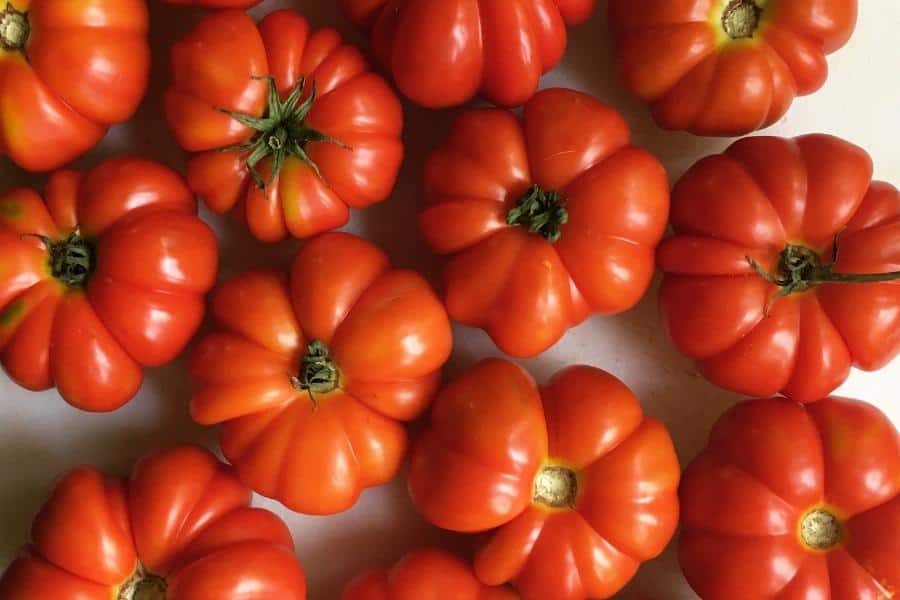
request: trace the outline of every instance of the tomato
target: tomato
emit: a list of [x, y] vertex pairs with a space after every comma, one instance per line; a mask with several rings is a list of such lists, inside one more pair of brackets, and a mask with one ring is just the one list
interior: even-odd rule
[[410, 553], [391, 569], [374, 569], [360, 575], [347, 585], [340, 600], [418, 600], [425, 598], [432, 600], [517, 600], [518, 596], [509, 589], [484, 586], [478, 581], [467, 564], [450, 553], [435, 549], [424, 549]]
[[221, 9], [222, 8], [248, 8], [258, 4], [263, 0], [164, 0], [169, 4]]
[[713, 382], [725, 388], [761, 398], [779, 392], [799, 402], [817, 401], [845, 381], [852, 364], [870, 371], [881, 367], [900, 351], [900, 192], [888, 184], [871, 181], [873, 165], [864, 150], [831, 136], [813, 135], [791, 140], [759, 136], [739, 141], [723, 154], [703, 159], [687, 172], [673, 191], [672, 223], [676, 234], [661, 245], [657, 259], [665, 275], [660, 294], [661, 312], [669, 334], [680, 351], [697, 361], [700, 371]]
[[150, 56], [147, 40], [148, 16], [144, 0], [6, 0], [0, 13], [0, 75], [3, 85], [0, 95], [0, 152], [28, 171], [49, 171], [65, 165], [97, 144], [110, 126], [130, 119], [143, 97], [148, 84]]
[[768, 126], [783, 118], [796, 96], [811, 94], [824, 86], [828, 72], [826, 56], [842, 47], [851, 37], [857, 21], [857, 0], [650, 0], [610, 0], [609, 21], [617, 41], [619, 70], [626, 88], [651, 105], [655, 119], [662, 128], [689, 131], [699, 135], [737, 136]]
[[714, 427], [707, 447], [686, 470], [681, 491], [684, 529], [680, 544], [680, 562], [691, 585], [704, 600], [748, 600], [760, 598], [829, 598], [835, 600], [888, 600], [900, 589], [900, 436], [884, 414], [864, 402], [830, 397], [807, 407], [782, 398], [750, 400], [727, 412]]
[[678, 521], [677, 487], [681, 470], [669, 435], [662, 423], [645, 416], [635, 395], [615, 377], [592, 367], [578, 366], [559, 372], [540, 390], [526, 372], [511, 362], [491, 358], [474, 366], [442, 390], [432, 408], [431, 423], [412, 448], [408, 484], [414, 504], [433, 525], [458, 532], [491, 532], [476, 556], [474, 567], [479, 580], [491, 586], [514, 581], [524, 600], [579, 600], [611, 597], [631, 579], [642, 562], [657, 556], [671, 539]]
[[515, 107], [526, 102], [538, 89], [540, 77], [561, 62], [567, 43], [567, 25], [583, 24], [593, 12], [595, 0], [340, 0], [345, 13], [358, 27], [371, 30], [373, 51], [379, 61], [394, 78], [399, 89], [414, 102], [430, 108], [442, 108], [463, 104], [479, 93], [495, 104]]
[[172, 131], [183, 148], [192, 153], [188, 163], [188, 183], [215, 213], [235, 212], [258, 240], [277, 241], [289, 235], [302, 238], [343, 226], [349, 220], [349, 207], [362, 208], [386, 199], [392, 192], [403, 156], [401, 136], [403, 116], [399, 99], [382, 78], [372, 72], [358, 49], [343, 43], [338, 32], [327, 28], [312, 32], [306, 19], [293, 10], [272, 11], [258, 26], [243, 12], [230, 9], [209, 15], [172, 48], [173, 81], [165, 95], [166, 114]]
[[300, 250], [288, 277], [272, 272], [247, 272], [226, 282], [213, 294], [212, 309], [217, 328], [196, 347], [189, 369], [199, 385], [191, 404], [192, 415], [200, 424], [223, 424], [219, 441], [226, 457], [234, 464], [241, 479], [259, 493], [276, 499], [295, 511], [314, 514], [333, 514], [350, 508], [364, 489], [393, 480], [404, 458], [408, 437], [402, 422], [417, 418], [427, 407], [440, 382], [440, 369], [451, 353], [452, 339], [448, 316], [428, 283], [415, 272], [392, 269], [385, 254], [371, 243], [348, 234], [330, 233], [313, 239]]
[[163, 165], [135, 158], [108, 159], [87, 174], [64, 170], [50, 176], [43, 199], [31, 189], [19, 188], [0, 196], [0, 361], [11, 378], [26, 389], [41, 390], [55, 386], [64, 399], [73, 406], [88, 411], [111, 411], [123, 405], [136, 394], [142, 382], [142, 366], [159, 366], [175, 359], [196, 331], [204, 316], [204, 295], [214, 284], [217, 267], [217, 244], [213, 232], [196, 215], [196, 203], [181, 177]]
[[233, 472], [206, 450], [195, 446], [182, 446], [148, 455], [137, 463], [129, 480], [108, 476], [90, 467], [78, 467], [62, 477], [32, 525], [32, 544], [13, 562], [0, 580], [0, 596], [5, 600], [266, 600], [302, 600], [306, 598], [304, 572], [295, 557], [290, 531], [276, 515], [265, 510], [250, 508], [251, 492], [239, 483]]
[[572, 327], [594, 313], [615, 314], [633, 307], [646, 292], [654, 272], [654, 251], [665, 230], [668, 217], [669, 186], [665, 170], [651, 154], [630, 145], [628, 127], [617, 112], [586, 95], [571, 90], [553, 89], [542, 91], [526, 104], [522, 121], [509, 112], [497, 109], [472, 109], [459, 116], [447, 141], [427, 159], [426, 184], [429, 203], [419, 219], [423, 233], [432, 250], [450, 257], [444, 271], [447, 310], [456, 321], [485, 329], [503, 351], [518, 357], [534, 357], [553, 345]]

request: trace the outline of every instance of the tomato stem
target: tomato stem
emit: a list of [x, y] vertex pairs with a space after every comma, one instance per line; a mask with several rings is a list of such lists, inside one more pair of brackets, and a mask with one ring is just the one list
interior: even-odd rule
[[576, 473], [570, 469], [559, 466], [544, 466], [535, 477], [534, 483], [533, 502], [552, 508], [574, 508], [578, 490], [578, 479]]
[[823, 551], [832, 549], [840, 543], [843, 537], [843, 530], [840, 520], [830, 512], [821, 508], [817, 508], [810, 511], [800, 520], [800, 536], [803, 543], [808, 547], [814, 550]]
[[326, 394], [334, 390], [339, 386], [340, 374], [336, 364], [330, 356], [330, 352], [326, 344], [319, 340], [313, 340], [308, 346], [301, 362], [299, 375], [291, 377], [291, 384], [297, 391], [307, 391], [315, 409], [319, 406], [314, 394]]
[[561, 236], [561, 226], [568, 222], [569, 215], [565, 205], [565, 200], [558, 191], [545, 191], [535, 184], [528, 191], [508, 213], [506, 221], [508, 225], [526, 227], [530, 232], [539, 234], [551, 243], [557, 242]]
[[762, 14], [762, 10], [754, 0], [732, 0], [725, 9], [723, 14], [722, 21], [723, 28], [729, 37], [734, 40], [748, 38], [752, 38], [759, 26]]
[[30, 25], [26, 13], [17, 10], [11, 3], [7, 2], [5, 10], [0, 15], [0, 47], [7, 51], [12, 51], [19, 50], [25, 47], [30, 34]]
[[[268, 80], [268, 106], [264, 117], [256, 117], [221, 108], [217, 108], [256, 132], [246, 144], [222, 148], [219, 152], [230, 152], [234, 151], [247, 153], [246, 168], [260, 189], [272, 183], [279, 174], [287, 157], [294, 157], [306, 164], [322, 179], [322, 175], [316, 163], [307, 154], [307, 144], [321, 142], [331, 143], [348, 150], [352, 149], [339, 140], [308, 127], [305, 122], [316, 100], [317, 95], [315, 81], [312, 85], [309, 96], [301, 102], [306, 82], [305, 77], [301, 79], [286, 98], [282, 101], [273, 76], [258, 78]], [[259, 172], [258, 165], [267, 158], [271, 158], [271, 168], [267, 179]]]
[[41, 235], [32, 235], [41, 241], [47, 249], [49, 254], [49, 266], [54, 277], [70, 287], [82, 287], [93, 270], [95, 259], [95, 252], [93, 247], [76, 229], [65, 239], [61, 241], [56, 241]]
[[140, 563], [131, 578], [123, 585], [119, 589], [116, 600], [166, 600], [167, 592], [167, 585], [164, 579], [158, 576], [148, 573]]

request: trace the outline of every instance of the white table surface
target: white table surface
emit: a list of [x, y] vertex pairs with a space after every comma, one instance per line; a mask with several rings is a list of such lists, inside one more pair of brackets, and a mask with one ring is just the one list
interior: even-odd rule
[[[189, 441], [215, 447], [215, 431], [194, 425], [188, 415], [189, 386], [182, 359], [169, 367], [147, 372], [143, 390], [127, 407], [108, 415], [83, 414], [65, 404], [54, 391], [36, 394], [21, 390], [0, 373], [0, 567], [4, 569], [27, 538], [30, 521], [58, 474], [78, 464], [91, 464], [114, 473], [127, 473], [132, 462], [143, 453], [164, 444]], [[580, 362], [595, 365], [616, 374], [637, 392], [647, 412], [661, 418], [669, 426], [684, 465], [702, 448], [711, 423], [738, 398], [709, 384], [668, 344], [658, 322], [655, 287], [635, 310], [614, 318], [593, 318], [570, 332], [552, 351], [524, 363], [540, 381], [564, 366]], [[820, 131], [835, 134], [863, 146], [874, 156], [877, 177], [900, 184], [900, 49], [895, 40], [900, 21], [900, 3], [890, 0], [861, 0], [859, 27], [848, 46], [830, 58], [831, 75], [823, 91], [797, 101], [786, 118], [766, 133], [790, 136]], [[289, 524], [310, 583], [310, 600], [336, 600], [345, 581], [363, 567], [392, 562], [413, 547], [436, 542], [467, 552], [472, 540], [439, 532], [419, 519], [410, 505], [402, 476], [390, 485], [366, 492], [354, 510], [329, 518], [299, 516], [261, 498], [256, 503], [277, 511]], [[600, 0], [597, 14], [589, 23], [573, 30], [565, 62], [545, 79], [544, 86], [565, 85], [591, 93], [623, 111], [633, 129], [635, 142], [654, 151], [675, 178], [700, 157], [721, 151], [730, 141], [663, 132], [654, 125], [646, 108], [627, 94], [616, 79], [605, 15], [605, 0]], [[388, 251], [397, 265], [418, 269], [437, 282], [440, 263], [430, 255], [416, 231], [415, 216], [422, 199], [420, 184], [424, 157], [444, 136], [456, 111], [432, 112], [407, 106], [406, 138], [408, 158], [394, 196], [384, 204], [354, 215], [349, 230], [373, 239]], [[104, 157], [124, 153], [144, 155], [181, 169], [184, 157], [165, 127], [161, 99], [169, 75], [168, 48], [199, 17], [196, 11], [161, 6], [159, 0], [148, 0], [152, 12], [153, 78], [149, 95], [134, 120], [113, 130], [100, 147], [76, 163], [88, 168]], [[203, 213], [220, 235], [223, 277], [251, 266], [287, 265], [297, 245], [295, 241], [264, 248], [226, 219]], [[630, 600], [645, 594], [661, 600], [695, 599], [678, 569], [673, 544], [661, 559], [645, 565], [621, 597]], [[900, 359], [874, 375], [854, 372], [840, 393], [874, 402], [900, 423]], [[355, 40], [362, 41], [342, 18], [334, 0], [268, 0], [252, 12], [259, 16], [276, 7], [301, 8], [316, 26], [334, 26]], [[484, 333], [457, 327], [454, 354], [447, 372], [453, 375], [482, 357], [500, 354]], [[4, 189], [16, 185], [42, 185], [43, 177], [25, 175], [6, 160], [0, 160], [0, 180]]]

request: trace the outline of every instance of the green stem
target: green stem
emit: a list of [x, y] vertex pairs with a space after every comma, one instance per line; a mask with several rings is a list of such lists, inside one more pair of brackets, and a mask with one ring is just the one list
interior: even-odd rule
[[95, 265], [95, 251], [92, 244], [79, 233], [76, 229], [65, 240], [57, 241], [41, 235], [32, 235], [40, 240], [48, 250], [51, 273], [54, 277], [70, 287], [83, 287], [92, 272]]
[[731, 0], [729, 4], [725, 8], [722, 19], [722, 26], [728, 36], [734, 40], [748, 38], [752, 38], [759, 26], [762, 14], [762, 10], [754, 0]]
[[511, 226], [517, 226], [526, 227], [529, 231], [540, 235], [553, 244], [561, 238], [561, 227], [567, 223], [569, 216], [565, 204], [565, 200], [558, 191], [545, 191], [536, 185], [530, 188], [513, 208], [508, 212], [506, 222]]
[[309, 344], [301, 362], [299, 375], [291, 377], [291, 384], [297, 391], [307, 391], [315, 409], [317, 405], [316, 394], [327, 394], [338, 388], [340, 379], [340, 374], [336, 364], [330, 356], [329, 350], [326, 344], [319, 340], [314, 340]]
[[26, 14], [17, 10], [11, 3], [7, 2], [6, 8], [0, 15], [0, 46], [3, 50], [12, 51], [23, 49], [27, 43], [30, 33], [30, 25]]
[[139, 565], [130, 579], [123, 585], [119, 589], [116, 600], [166, 600], [167, 592], [167, 584], [163, 578], [150, 574], [144, 569], [142, 565]]

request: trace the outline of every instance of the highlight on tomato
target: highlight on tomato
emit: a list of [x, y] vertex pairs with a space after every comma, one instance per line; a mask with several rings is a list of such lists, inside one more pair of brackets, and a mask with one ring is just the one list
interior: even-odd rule
[[249, 507], [252, 493], [239, 482], [232, 470], [206, 450], [195, 446], [181, 446], [149, 454], [137, 462], [129, 479], [109, 476], [89, 467], [77, 467], [62, 477], [32, 524], [31, 543], [0, 577], [0, 597], [7, 600], [302, 600], [306, 599], [305, 575], [296, 557], [289, 529], [276, 515], [268, 511]]
[[111, 126], [131, 119], [147, 89], [150, 67], [150, 51], [147, 39], [149, 17], [144, 0], [78, 0], [63, 2], [56, 0], [0, 0], [0, 69], [3, 79], [0, 103], [0, 153], [27, 171], [50, 171], [64, 166], [97, 144]]
[[189, 369], [198, 386], [191, 404], [191, 414], [201, 425], [221, 424], [220, 442], [223, 452], [247, 485], [293, 510], [311, 514], [332, 514], [352, 508], [363, 490], [392, 481], [403, 462], [407, 446], [406, 422], [416, 418], [427, 408], [440, 383], [442, 366], [451, 353], [452, 335], [446, 311], [428, 283], [415, 272], [391, 268], [387, 256], [369, 241], [344, 233], [328, 233], [310, 240], [299, 252], [289, 274], [261, 271], [246, 272], [222, 284], [212, 295], [212, 308], [216, 328], [195, 349]]
[[560, 371], [541, 389], [523, 369], [502, 359], [488, 359], [477, 364], [443, 389], [434, 402], [430, 423], [412, 448], [409, 472], [409, 489], [415, 506], [433, 525], [459, 532], [489, 532], [474, 561], [475, 574], [488, 586], [513, 582], [524, 600], [581, 600], [612, 597], [633, 578], [641, 563], [660, 555], [677, 528], [680, 467], [670, 436], [662, 423], [645, 416], [637, 398], [620, 380], [598, 369], [581, 365]]
[[594, 9], [597, 0], [502, 0], [341, 0], [341, 5], [348, 18], [359, 27], [371, 32], [371, 42], [376, 59], [392, 76], [401, 92], [415, 103], [430, 108], [444, 108], [463, 104], [479, 94], [494, 104], [512, 107], [522, 105], [537, 92], [541, 77], [562, 60], [567, 44], [567, 28], [587, 21]]
[[240, 10], [226, 10], [210, 14], [172, 48], [173, 81], [164, 96], [168, 123], [180, 145], [190, 153], [187, 179], [192, 190], [216, 213], [234, 212], [256, 238], [272, 243], [290, 235], [301, 239], [346, 225], [350, 208], [363, 208], [385, 200], [393, 190], [405, 151], [400, 138], [404, 121], [400, 101], [384, 79], [371, 71], [362, 54], [331, 29], [312, 30], [307, 20], [294, 10], [278, 10], [267, 15], [258, 25]]
[[43, 199], [29, 188], [14, 189], [0, 196], [0, 364], [17, 384], [34, 391], [55, 387], [68, 403], [79, 409], [98, 412], [113, 411], [128, 402], [141, 387], [144, 366], [160, 366], [173, 360], [182, 351], [199, 326], [205, 311], [204, 296], [215, 282], [218, 257], [215, 233], [197, 217], [196, 201], [180, 176], [163, 165], [137, 158], [112, 158], [86, 173], [68, 170], [54, 173], [48, 180]]
[[542, 90], [525, 105], [522, 119], [501, 109], [472, 109], [460, 114], [446, 142], [428, 158], [425, 175], [428, 204], [419, 218], [424, 237], [434, 251], [448, 257], [443, 274], [447, 308], [454, 321], [484, 329], [505, 353], [519, 357], [534, 357], [555, 344], [571, 328], [593, 314], [613, 315], [632, 308], [644, 295], [654, 274], [654, 252], [667, 226], [670, 188], [664, 168], [654, 156], [631, 145], [628, 126], [618, 112], [583, 93], [564, 89]]
[[842, 47], [851, 37], [857, 21], [857, 0], [688, 0], [676, 2], [669, 0], [610, 0], [609, 20], [618, 48], [618, 64], [622, 80], [630, 91], [651, 105], [655, 121], [665, 129], [686, 130], [699, 135], [738, 136], [772, 125], [784, 116], [796, 97], [813, 93], [823, 86], [829, 73], [826, 56]]
[[433, 600], [518, 600], [519, 596], [507, 587], [488, 587], [478, 581], [469, 565], [451, 553], [438, 549], [426, 548], [409, 553], [391, 569], [373, 569], [362, 573], [348, 584], [341, 595], [340, 600], [412, 600], [422, 598]]
[[686, 470], [681, 488], [683, 527], [680, 544], [680, 562], [690, 584], [703, 600], [732, 600], [738, 598], [779, 598], [888, 599], [900, 588], [900, 435], [885, 414], [865, 402], [831, 397], [805, 406], [783, 398], [749, 400], [728, 411], [713, 428], [708, 445]]
[[871, 371], [886, 365], [900, 349], [900, 191], [885, 182], [872, 182], [873, 164], [866, 151], [837, 138], [819, 134], [792, 139], [757, 137], [739, 141], [721, 155], [705, 158], [690, 169], [673, 190], [672, 224], [676, 234], [661, 244], [657, 260], [665, 275], [660, 294], [661, 315], [669, 335], [681, 352], [696, 360], [700, 372], [719, 386], [752, 396], [763, 397], [780, 393], [800, 402], [813, 402], [827, 395], [845, 381], [852, 365]]

